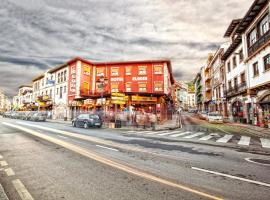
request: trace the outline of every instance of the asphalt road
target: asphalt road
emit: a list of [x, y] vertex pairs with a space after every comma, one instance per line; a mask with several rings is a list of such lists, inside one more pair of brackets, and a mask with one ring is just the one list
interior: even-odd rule
[[[186, 139], [171, 139], [164, 136], [149, 135], [145, 133], [134, 133], [130, 134], [126, 131], [103, 129], [82, 129], [63, 124], [30, 122], [0, 118], [0, 181], [10, 199], [36, 199], [40, 200], [55, 199], [117, 199], [231, 199], [269, 199], [270, 191], [270, 166], [248, 162], [244, 158], [257, 158], [265, 161], [269, 160], [270, 151], [259, 147], [250, 149], [237, 147], [233, 145], [216, 145], [210, 142], [202, 142]], [[205, 130], [205, 126], [187, 116], [183, 116], [183, 129]]]

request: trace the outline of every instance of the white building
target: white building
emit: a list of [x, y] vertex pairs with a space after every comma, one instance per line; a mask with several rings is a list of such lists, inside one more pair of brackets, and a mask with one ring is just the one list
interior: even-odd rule
[[33, 90], [31, 85], [21, 85], [19, 88], [18, 94], [17, 95], [13, 97], [13, 109], [16, 110], [30, 110], [31, 104], [34, 103], [33, 98]]
[[0, 112], [3, 112], [11, 109], [11, 103], [7, 96], [4, 94], [2, 90], [0, 90]]

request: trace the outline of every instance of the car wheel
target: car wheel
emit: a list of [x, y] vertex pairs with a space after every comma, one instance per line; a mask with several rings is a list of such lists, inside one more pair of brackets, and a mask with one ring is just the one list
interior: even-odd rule
[[72, 122], [72, 126], [75, 127], [76, 127], [76, 123], [74, 122]]
[[84, 124], [84, 128], [87, 129], [88, 129], [88, 126], [86, 122]]

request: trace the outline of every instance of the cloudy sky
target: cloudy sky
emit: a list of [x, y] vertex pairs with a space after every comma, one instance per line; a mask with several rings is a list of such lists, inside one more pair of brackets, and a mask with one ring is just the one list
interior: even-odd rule
[[72, 0], [1, 0], [0, 7], [0, 88], [4, 89], [8, 95], [13, 96], [17, 91], [17, 87], [21, 84], [31, 83], [32, 78], [49, 68], [66, 61], [73, 57], [78, 56], [94, 61], [136, 60], [145, 59], [159, 59], [166, 58], [171, 59], [175, 78], [181, 80], [191, 80], [199, 69], [204, 63], [209, 52], [214, 52], [220, 44], [224, 42], [223, 35], [232, 18], [242, 18], [254, 0], [205, 0], [201, 1], [195, 0]]

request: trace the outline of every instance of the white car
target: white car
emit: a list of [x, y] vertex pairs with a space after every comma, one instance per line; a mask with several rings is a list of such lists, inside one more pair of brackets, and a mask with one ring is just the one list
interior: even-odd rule
[[210, 123], [223, 123], [223, 118], [220, 114], [214, 113], [208, 113], [208, 115], [207, 119], [209, 122]]
[[199, 113], [199, 118], [202, 119], [207, 120], [208, 116], [208, 113], [205, 111], [203, 111]]

